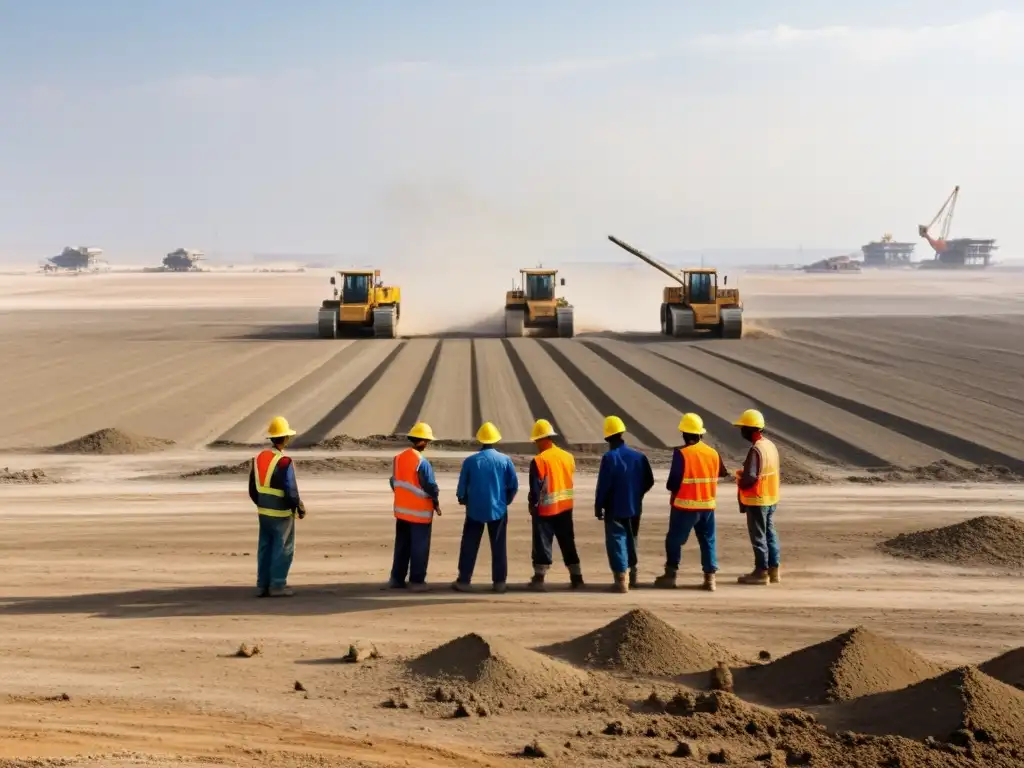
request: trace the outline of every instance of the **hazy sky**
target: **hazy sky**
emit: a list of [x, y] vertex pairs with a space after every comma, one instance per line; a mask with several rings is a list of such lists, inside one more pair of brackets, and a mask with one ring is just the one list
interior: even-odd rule
[[610, 232], [654, 251], [719, 247], [855, 247], [888, 231], [913, 240], [918, 222], [930, 220], [955, 183], [963, 187], [953, 234], [998, 237], [1006, 257], [1024, 251], [1018, 227], [1024, 169], [1024, 2], [961, 1], [707, 0], [293, 0], [0, 0], [0, 254], [48, 256], [69, 244], [100, 245], [111, 259], [186, 245], [216, 252], [366, 253], [410, 257], [421, 243], [477, 259], [493, 246], [553, 254], [620, 257], [604, 239]]

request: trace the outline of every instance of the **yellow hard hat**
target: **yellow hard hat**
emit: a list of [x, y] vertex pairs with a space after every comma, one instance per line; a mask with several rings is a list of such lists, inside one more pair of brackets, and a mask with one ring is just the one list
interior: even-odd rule
[[489, 445], [497, 443], [502, 439], [498, 428], [491, 422], [485, 422], [479, 429], [476, 434], [477, 441], [485, 445]]
[[765, 421], [763, 415], [760, 411], [753, 409], [748, 409], [743, 412], [737, 421], [734, 422], [734, 426], [745, 427], [757, 429], [764, 429], [765, 425]]
[[538, 419], [535, 423], [531, 431], [531, 441], [536, 441], [545, 438], [551, 437], [557, 435], [548, 419]]
[[688, 434], [702, 435], [706, 433], [702, 418], [697, 413], [687, 413], [682, 415], [678, 428], [681, 433]]
[[408, 437], [431, 441], [435, 440], [431, 427], [426, 422], [417, 422], [410, 430], [407, 434]]
[[271, 421], [268, 427], [267, 433], [267, 437], [273, 439], [287, 437], [296, 435], [295, 431], [291, 429], [287, 419], [281, 416], [276, 416]]
[[617, 416], [609, 416], [604, 419], [603, 432], [604, 438], [623, 433], [626, 431], [626, 427], [622, 419]]

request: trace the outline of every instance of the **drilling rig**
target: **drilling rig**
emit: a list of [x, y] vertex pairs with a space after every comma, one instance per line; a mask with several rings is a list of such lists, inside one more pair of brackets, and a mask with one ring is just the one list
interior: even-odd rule
[[[993, 253], [997, 247], [994, 239], [959, 238], [949, 239], [954, 214], [961, 188], [957, 185], [929, 224], [918, 226], [919, 235], [927, 241], [934, 251], [935, 259], [922, 262], [921, 268], [982, 268], [989, 267]], [[931, 231], [941, 221], [938, 237], [932, 236]]]

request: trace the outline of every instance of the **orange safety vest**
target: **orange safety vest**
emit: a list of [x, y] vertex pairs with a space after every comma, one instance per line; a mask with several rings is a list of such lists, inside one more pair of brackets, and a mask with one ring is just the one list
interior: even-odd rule
[[428, 524], [432, 522], [434, 511], [434, 501], [420, 485], [418, 471], [420, 464], [425, 460], [419, 452], [412, 447], [401, 452], [394, 458], [393, 467], [394, 502], [393, 509], [395, 518], [411, 523]]
[[575, 468], [575, 462], [572, 454], [556, 446], [552, 446], [536, 455], [534, 459], [542, 485], [537, 507], [539, 516], [552, 516], [573, 509], [574, 501], [573, 477]]
[[293, 513], [293, 509], [288, 506], [284, 490], [273, 488], [270, 484], [274, 472], [280, 461], [284, 456], [280, 451], [269, 449], [260, 452], [253, 460], [254, 475], [257, 497], [257, 510], [259, 514], [272, 517], [290, 517]]
[[710, 511], [716, 509], [716, 495], [721, 464], [719, 455], [716, 450], [701, 441], [678, 449], [684, 460], [683, 476], [672, 503], [673, 508], [688, 511]]
[[747, 490], [739, 489], [739, 496], [740, 503], [747, 506], [771, 506], [777, 504], [779, 500], [780, 478], [780, 463], [778, 451], [774, 443], [763, 437], [752, 445], [759, 457], [759, 470], [757, 481], [753, 487]]

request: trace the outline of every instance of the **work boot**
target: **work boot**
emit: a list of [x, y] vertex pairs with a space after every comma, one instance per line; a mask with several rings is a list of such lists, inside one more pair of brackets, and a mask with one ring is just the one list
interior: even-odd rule
[[751, 573], [740, 576], [737, 580], [738, 584], [751, 585], [768, 585], [770, 581], [768, 571], [763, 569], [754, 569]]
[[534, 574], [529, 583], [528, 584], [528, 588], [533, 591], [542, 592], [546, 591], [545, 582], [545, 574]]
[[463, 592], [467, 593], [472, 591], [470, 584], [466, 583], [457, 580], [452, 582], [451, 586], [454, 591]]
[[497, 594], [504, 594], [507, 590], [507, 586], [506, 582], [495, 582], [492, 588], [493, 592]]
[[705, 591], [714, 592], [716, 589], [716, 575], [713, 573], [705, 573], [702, 587]]
[[776, 566], [768, 569], [769, 582], [774, 584], [775, 583], [780, 583], [781, 579], [780, 566]]
[[614, 582], [613, 591], [620, 593], [629, 593], [629, 588], [626, 573], [616, 573], [614, 576]]
[[430, 587], [424, 582], [417, 582], [419, 583], [410, 582], [407, 588], [410, 592], [419, 593], [424, 593], [430, 591]]
[[574, 589], [578, 589], [584, 587], [585, 585], [583, 577], [581, 574], [570, 574], [570, 586]]
[[637, 567], [630, 568], [629, 577], [629, 589], [635, 589], [639, 586], [638, 581], [638, 571]]
[[406, 583], [404, 582], [397, 581], [393, 579], [389, 579], [387, 586], [388, 589], [406, 589]]
[[289, 587], [285, 586], [280, 588], [271, 588], [269, 591], [269, 597], [290, 597], [295, 595], [294, 591]]
[[257, 587], [256, 592], [255, 590], [254, 596], [258, 598], [263, 598], [269, 596], [269, 589], [266, 587]]
[[658, 588], [671, 589], [676, 588], [677, 582], [677, 569], [666, 567], [665, 572], [663, 575], [656, 577], [653, 585]]

